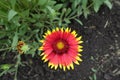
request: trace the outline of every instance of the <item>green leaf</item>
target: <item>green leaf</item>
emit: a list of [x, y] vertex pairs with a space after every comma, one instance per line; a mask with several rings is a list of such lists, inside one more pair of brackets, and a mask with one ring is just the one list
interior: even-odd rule
[[[20, 26], [21, 25], [19, 19], [20, 21], [20, 16], [16, 16], [16, 18], [15, 16], [13, 20], [12, 20], [15, 26]], [[15, 28], [15, 27], [14, 26], [14, 28]]]
[[76, 18], [73, 19], [75, 20], [81, 25], [83, 25], [83, 23], [79, 20]]
[[73, 10], [72, 10], [69, 15], [68, 17], [71, 17], [76, 15], [77, 9]]
[[95, 73], [97, 72], [97, 70], [93, 68], [90, 69]]
[[69, 24], [70, 23], [71, 23], [69, 19], [65, 18], [64, 21]]
[[47, 6], [47, 7], [50, 12], [50, 17], [53, 18], [56, 16], [56, 11], [52, 8], [49, 6]]
[[87, 6], [88, 0], [82, 0], [82, 6], [84, 10], [88, 7]]
[[88, 0], [82, 0], [82, 5], [84, 17], [87, 18], [88, 14], [90, 14], [90, 12], [88, 8], [87, 9]]
[[47, 5], [51, 6], [51, 7], [56, 4], [56, 1], [54, 0], [47, 0], [48, 5], [47, 3]]
[[24, 24], [23, 23], [19, 29], [19, 31], [18, 31], [20, 36], [24, 36], [25, 34], [28, 30], [28, 25], [29, 24], [25, 23]]
[[93, 79], [96, 80], [97, 80], [96, 74], [93, 74]]
[[18, 13], [12, 9], [11, 9], [8, 14], [8, 21], [9, 21]]
[[22, 11], [20, 14], [22, 17], [26, 19], [28, 17], [30, 12], [29, 13], [29, 9]]
[[42, 6], [46, 4], [45, 3], [49, 0], [39, 0], [38, 5]]
[[79, 4], [82, 0], [77, 0]]
[[13, 37], [12, 46], [13, 51], [17, 45], [18, 41], [18, 34], [19, 33], [15, 32], [15, 36]]
[[62, 8], [63, 4], [58, 4], [54, 6], [54, 9], [58, 11], [58, 10]]
[[47, 6], [48, 10], [53, 14], [55, 13], [55, 10], [49, 6]]
[[72, 2], [72, 9], [75, 9], [77, 6], [77, 0], [76, 0]]
[[77, 14], [78, 16], [82, 15], [83, 12], [81, 6], [79, 6], [77, 10]]
[[[35, 26], [40, 27], [38, 28], [44, 27], [44, 23], [37, 22], [36, 24], [35, 22]], [[40, 29], [40, 31], [41, 31], [41, 30]]]
[[104, 0], [93, 0], [94, 6], [94, 7], [95, 12], [99, 12], [98, 11], [102, 4], [103, 4]]
[[104, 3], [110, 8], [108, 9], [112, 9], [112, 5], [110, 1], [109, 0], [105, 0]]
[[93, 79], [90, 75], [89, 78], [90, 80], [94, 80]]
[[90, 15], [90, 13], [89, 9], [85, 9], [87, 10], [83, 10], [84, 16], [86, 19], [89, 13]]
[[[71, 8], [69, 8], [66, 10], [65, 17], [67, 17], [71, 12]], [[65, 9], [66, 9], [66, 8], [65, 7]]]
[[13, 64], [2, 64], [1, 66], [0, 64], [0, 69], [4, 70], [8, 70], [12, 65]]
[[12, 6], [13, 10], [15, 8], [16, 0], [10, 0], [10, 2]]

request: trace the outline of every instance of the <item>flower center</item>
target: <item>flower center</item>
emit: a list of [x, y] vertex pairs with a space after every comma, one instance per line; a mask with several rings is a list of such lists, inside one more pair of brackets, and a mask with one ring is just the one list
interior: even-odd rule
[[56, 47], [60, 50], [62, 50], [64, 47], [65, 46], [63, 42], [62, 41], [58, 41], [60, 42], [57, 42]]
[[62, 54], [67, 52], [69, 48], [69, 47], [68, 43], [64, 40], [58, 40], [54, 42], [53, 47], [53, 51], [58, 54]]

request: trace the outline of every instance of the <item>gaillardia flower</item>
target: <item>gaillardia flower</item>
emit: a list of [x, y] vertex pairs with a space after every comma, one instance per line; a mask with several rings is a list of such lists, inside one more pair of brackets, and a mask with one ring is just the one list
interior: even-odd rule
[[17, 51], [21, 54], [22, 54], [28, 51], [29, 49], [28, 45], [26, 45], [23, 41], [19, 41], [17, 47]]
[[59, 67], [65, 71], [67, 67], [68, 70], [73, 69], [74, 69], [73, 63], [78, 64], [78, 66], [80, 61], [81, 63], [82, 59], [80, 58], [81, 56], [82, 55], [78, 52], [82, 52], [82, 46], [80, 44], [84, 42], [80, 39], [83, 37], [79, 36], [81, 37], [77, 37], [77, 35], [75, 31], [71, 31], [71, 29], [67, 28], [65, 29], [61, 28], [58, 28], [54, 29], [52, 31], [48, 30], [43, 37], [44, 37], [44, 39], [39, 41], [42, 43], [42, 46], [38, 49], [43, 51], [43, 53], [41, 53], [41, 55], [42, 57], [43, 55], [42, 60], [44, 60], [44, 62], [47, 62], [48, 60], [48, 66], [55, 69], [55, 70]]

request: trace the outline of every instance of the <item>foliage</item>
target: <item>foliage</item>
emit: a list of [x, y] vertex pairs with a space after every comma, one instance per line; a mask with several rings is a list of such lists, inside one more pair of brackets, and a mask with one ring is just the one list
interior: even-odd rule
[[92, 76], [89, 76], [89, 80], [97, 80], [97, 69], [91, 68], [92, 73], [93, 72]]
[[[69, 23], [71, 23], [71, 19], [73, 19], [82, 24], [82, 22], [76, 18], [83, 14], [86, 19], [89, 13], [90, 14], [91, 9], [94, 8], [94, 11], [97, 12], [102, 4], [104, 3], [111, 9], [112, 6], [109, 0], [69, 0], [71, 1], [65, 0], [26, 0], [0, 0], [0, 30], [1, 28], [0, 35], [0, 48], [2, 49], [7, 48], [15, 50], [16, 48], [17, 42], [20, 40], [22, 40], [28, 43], [32, 46], [29, 47], [31, 48], [29, 52], [30, 53], [32, 54], [37, 50], [32, 47], [38, 47], [38, 45], [37, 44], [41, 37], [43, 36], [39, 34], [43, 34], [45, 30], [53, 27], [54, 26], [68, 26]], [[35, 43], [33, 44], [30, 43]], [[33, 45], [36, 44], [35, 46]], [[33, 37], [34, 35], [34, 39]]]
[[70, 14], [72, 15], [76, 15], [81, 16], [79, 15], [84, 15], [84, 16], [86, 19], [88, 15], [93, 11], [95, 11], [97, 13], [102, 5], [104, 4], [108, 7], [109, 7], [110, 10], [112, 8], [112, 4], [111, 4], [110, 0], [68, 0], [70, 1], [66, 0], [57, 0], [60, 1], [65, 4], [62, 5], [66, 8], [66, 7], [70, 8], [68, 7], [69, 5], [72, 13]]
[[[55, 24], [57, 24], [59, 19], [58, 18], [58, 17], [60, 14], [61, 13], [57, 11], [62, 7], [62, 4], [57, 4], [56, 6], [56, 1], [52, 0], [51, 1], [49, 0], [1, 0], [0, 3], [0, 10], [1, 8], [0, 15], [0, 23], [1, 27], [0, 36], [1, 41], [0, 46], [1, 50], [2, 48], [11, 47], [9, 48], [15, 50], [17, 43], [20, 40], [22, 40], [28, 43], [35, 43], [33, 44], [30, 44], [31, 48], [29, 52], [31, 54], [37, 50], [32, 47], [36, 47], [36, 49], [38, 45], [33, 45], [36, 44], [37, 44], [40, 39], [42, 35], [38, 35], [41, 34], [43, 34], [44, 30], [50, 28], [51, 26], [55, 26]], [[35, 36], [35, 38], [32, 37]]]

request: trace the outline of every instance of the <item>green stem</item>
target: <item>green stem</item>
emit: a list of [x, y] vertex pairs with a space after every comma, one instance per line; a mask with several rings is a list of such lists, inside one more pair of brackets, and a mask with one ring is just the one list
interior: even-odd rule
[[93, 6], [94, 2], [93, 2], [86, 8], [88, 9]]
[[1, 51], [7, 50], [13, 48], [11, 47], [7, 48], [1, 49], [0, 50]]
[[19, 66], [21, 63], [21, 56], [20, 53], [17, 57], [17, 61], [15, 67], [15, 73], [14, 80], [17, 80], [17, 75]]
[[6, 16], [2, 15], [0, 15], [1, 18], [8, 18]]
[[67, 19], [73, 19], [77, 17], [78, 17], [78, 15], [74, 15], [76, 16], [73, 16]]

